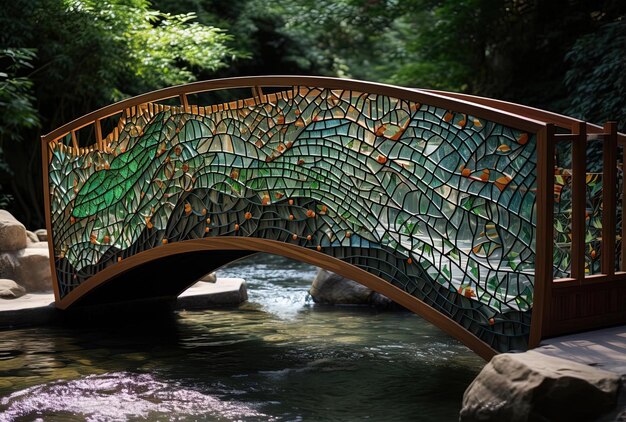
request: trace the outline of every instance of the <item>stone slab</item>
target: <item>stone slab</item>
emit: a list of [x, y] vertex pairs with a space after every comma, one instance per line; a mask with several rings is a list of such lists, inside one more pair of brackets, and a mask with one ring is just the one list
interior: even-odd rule
[[216, 306], [235, 306], [240, 304], [248, 299], [245, 280], [238, 278], [218, 278], [215, 283], [207, 282], [199, 282], [188, 289], [179, 296], [177, 302], [177, 308], [189, 310], [204, 309]]
[[50, 324], [58, 320], [59, 312], [54, 305], [54, 294], [50, 293], [30, 293], [16, 299], [0, 299], [0, 330]]
[[539, 348], [533, 349], [537, 352], [550, 356], [558, 357], [596, 367], [616, 373], [622, 376], [626, 376], [626, 325], [614, 327], [543, 340]]
[[[54, 295], [50, 293], [30, 293], [16, 299], [0, 299], [0, 330], [50, 324], [59, 321], [62, 314], [54, 305]], [[209, 308], [217, 306], [232, 306], [237, 305], [247, 300], [247, 292], [245, 280], [238, 278], [218, 278], [215, 283], [199, 282], [181, 294], [177, 302], [177, 308], [181, 309], [196, 310]]]
[[626, 421], [626, 325], [614, 327], [542, 340], [541, 345], [534, 350], [545, 355], [563, 358], [574, 362], [581, 363], [609, 371], [621, 376], [622, 386], [618, 399], [618, 403], [614, 411], [597, 419], [598, 422], [605, 422]]
[[26, 294], [26, 290], [21, 286], [17, 284], [14, 280], [8, 279], [0, 279], [0, 298], [5, 299], [15, 299], [23, 296]]
[[[598, 414], [594, 417], [587, 416], [586, 420], [601, 422], [615, 422], [626, 413], [626, 325], [542, 340], [540, 347], [518, 355], [523, 360], [527, 356], [535, 356], [536, 361], [533, 365], [539, 370], [550, 359], [557, 358], [562, 360], [564, 373], [570, 369], [582, 364], [591, 369], [608, 372], [621, 379], [621, 386], [615, 407], [610, 411], [602, 415]], [[501, 417], [493, 406], [481, 406], [473, 405], [478, 409], [472, 409], [472, 402], [487, 395], [485, 391], [493, 390], [494, 397], [503, 392], [508, 392], [510, 388], [498, 388], [496, 381], [483, 382], [484, 391], [480, 391], [472, 393], [472, 386], [476, 387], [481, 376], [480, 374], [466, 392], [468, 403], [464, 403], [464, 408], [461, 413], [461, 420], [500, 421]], [[563, 394], [570, 395], [569, 386], [562, 385]], [[574, 407], [577, 401], [569, 401], [568, 408]], [[514, 407], [512, 403], [506, 403], [507, 408]], [[584, 403], [586, 399], [577, 398]], [[491, 362], [484, 368], [490, 368]], [[506, 417], [511, 420], [511, 414]], [[515, 414], [519, 416], [518, 410]]]

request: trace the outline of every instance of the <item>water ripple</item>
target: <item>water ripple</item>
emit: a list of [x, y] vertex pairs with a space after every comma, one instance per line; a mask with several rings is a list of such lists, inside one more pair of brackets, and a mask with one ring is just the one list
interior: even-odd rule
[[157, 380], [153, 375], [122, 372], [88, 376], [72, 381], [60, 381], [36, 386], [18, 391], [0, 400], [0, 421], [5, 422], [45, 415], [48, 418], [52, 416], [71, 416], [70, 420], [105, 421], [125, 421], [131, 418], [152, 418], [170, 415], [173, 420], [186, 420], [198, 416], [215, 420], [274, 420], [273, 418], [260, 412], [250, 405], [231, 400], [222, 400], [218, 397], [185, 388], [178, 384]]

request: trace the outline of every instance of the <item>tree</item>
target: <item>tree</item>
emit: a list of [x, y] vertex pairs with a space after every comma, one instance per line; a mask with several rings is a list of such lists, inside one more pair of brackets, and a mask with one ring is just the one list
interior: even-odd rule
[[[238, 53], [227, 45], [232, 38], [220, 29], [195, 22], [193, 14], [172, 15], [151, 9], [149, 1], [143, 0], [15, 0], [4, 5], [0, 17], [0, 47], [14, 51], [32, 51], [23, 49], [36, 49], [38, 55], [30, 57], [31, 69], [20, 66], [20, 72], [30, 71], [13, 79], [21, 82], [22, 89], [30, 90], [31, 97], [21, 95], [37, 109], [41, 129], [46, 132], [88, 112], [120, 99], [162, 87], [194, 81], [200, 71], [215, 71], [224, 66]], [[43, 226], [39, 146], [40, 129], [22, 115], [12, 113], [9, 118], [21, 119], [22, 123], [0, 120], [0, 133], [11, 133], [12, 139], [20, 137], [25, 141], [20, 143], [2, 141], [8, 166], [14, 175], [8, 180], [11, 193], [15, 198], [13, 208], [25, 224]], [[0, 98], [12, 98], [18, 102], [21, 93], [11, 92], [9, 83], [0, 86]], [[5, 184], [3, 194], [8, 193]]]
[[[32, 68], [31, 62], [35, 57], [34, 49], [21, 49], [6, 49], [0, 50], [0, 61], [5, 72], [0, 72], [0, 180], [4, 183], [13, 173], [6, 160], [3, 146], [8, 142], [17, 142], [22, 141], [22, 130], [36, 128], [40, 124], [37, 113], [33, 106], [32, 81], [26, 77], [16, 76], [21, 70]], [[0, 184], [0, 207], [6, 207], [12, 198], [2, 191], [2, 184]]]
[[626, 132], [626, 57], [623, 50], [626, 45], [626, 17], [606, 24], [601, 27], [596, 31], [579, 38], [566, 56], [570, 67], [566, 74], [565, 82], [570, 92], [570, 102], [565, 109], [567, 113], [585, 120], [601, 123], [610, 119], [618, 119], [619, 131]]

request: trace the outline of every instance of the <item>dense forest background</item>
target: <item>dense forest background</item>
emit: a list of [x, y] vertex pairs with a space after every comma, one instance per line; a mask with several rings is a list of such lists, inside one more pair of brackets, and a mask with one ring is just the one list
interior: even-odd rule
[[507, 100], [567, 114], [600, 123], [608, 119], [618, 120], [622, 131], [626, 130], [626, 1], [618, 0], [237, 0], [15, 0], [2, 2], [0, 17], [0, 207], [9, 209], [30, 228], [44, 227], [39, 137], [60, 125], [114, 101], [170, 85], [220, 77], [273, 74], [298, 74], [338, 76], [416, 87], [450, 90]]

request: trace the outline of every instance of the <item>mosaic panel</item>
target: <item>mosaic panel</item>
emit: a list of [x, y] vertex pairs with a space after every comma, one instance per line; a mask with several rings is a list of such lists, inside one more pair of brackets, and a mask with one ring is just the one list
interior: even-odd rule
[[350, 91], [297, 87], [290, 90], [254, 99], [207, 107], [169, 107], [150, 103], [125, 111], [115, 132], [105, 139], [103, 149], [75, 153], [60, 143], [50, 143], [49, 173], [55, 261], [59, 290], [62, 297], [102, 269], [145, 250], [178, 241], [216, 236], [249, 236], [282, 241], [328, 254], [373, 273], [451, 317], [499, 351], [526, 348], [533, 297], [535, 216], [536, 136], [477, 117], [387, 96]]

